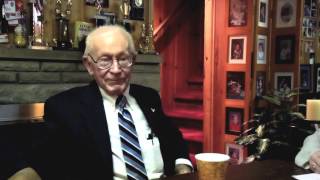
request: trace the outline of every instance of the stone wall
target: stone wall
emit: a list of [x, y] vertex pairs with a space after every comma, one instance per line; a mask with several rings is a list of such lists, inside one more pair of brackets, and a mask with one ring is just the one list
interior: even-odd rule
[[[29, 103], [44, 102], [49, 97], [64, 90], [77, 86], [88, 84], [92, 79], [88, 74], [79, 60], [50, 60], [50, 58], [33, 60], [27, 59], [23, 59], [0, 57], [0, 104], [16, 104]], [[159, 56], [138, 56], [136, 65], [134, 65], [132, 82], [155, 88], [155, 89], [160, 90], [159, 69]]]

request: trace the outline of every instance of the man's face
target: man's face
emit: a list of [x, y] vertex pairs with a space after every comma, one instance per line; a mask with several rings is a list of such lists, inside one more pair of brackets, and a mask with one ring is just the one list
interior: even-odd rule
[[122, 34], [118, 33], [113, 33], [107, 32], [109, 33], [103, 33], [95, 36], [92, 42], [93, 46], [92, 51], [90, 54], [97, 62], [103, 58], [108, 58], [113, 59], [113, 65], [108, 69], [102, 69], [98, 68], [91, 58], [92, 57], [87, 57], [84, 63], [90, 75], [92, 75], [100, 87], [105, 90], [106, 93], [111, 96], [117, 96], [123, 93], [128, 86], [131, 75], [131, 67], [121, 68], [118, 63], [117, 59], [125, 58], [131, 56], [128, 51], [128, 43], [126, 38]]

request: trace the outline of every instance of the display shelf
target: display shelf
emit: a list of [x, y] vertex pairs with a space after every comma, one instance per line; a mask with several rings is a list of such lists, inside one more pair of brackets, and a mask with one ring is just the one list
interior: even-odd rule
[[[17, 60], [45, 60], [66, 61], [80, 61], [82, 57], [82, 53], [79, 51], [74, 51], [52, 50], [36, 50], [32, 49], [12, 48], [8, 48], [0, 47], [0, 60], [12, 60], [10, 59]], [[136, 61], [138, 63], [145, 63], [156, 64], [160, 63], [160, 56], [151, 54], [138, 54]]]

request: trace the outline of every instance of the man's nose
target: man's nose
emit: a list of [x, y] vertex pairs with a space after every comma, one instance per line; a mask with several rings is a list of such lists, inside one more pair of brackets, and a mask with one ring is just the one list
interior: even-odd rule
[[110, 69], [110, 71], [115, 72], [120, 72], [121, 70], [120, 66], [117, 60], [113, 60], [113, 63]]

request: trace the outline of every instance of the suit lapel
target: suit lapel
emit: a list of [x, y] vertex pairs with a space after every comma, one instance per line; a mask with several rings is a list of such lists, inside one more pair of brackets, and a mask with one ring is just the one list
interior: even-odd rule
[[105, 161], [106, 162], [110, 163], [112, 160], [112, 156], [111, 147], [108, 129], [106, 121], [106, 118], [104, 109], [102, 97], [99, 91], [97, 84], [94, 82], [92, 82], [87, 89], [83, 92], [82, 97], [83, 102], [85, 109], [84, 107], [83, 115], [85, 116], [87, 125], [90, 133], [89, 135], [92, 136], [100, 153]]
[[153, 101], [148, 97], [146, 97], [147, 93], [144, 93], [142, 88], [139, 88], [139, 89], [134, 85], [130, 85], [130, 92], [129, 90], [130, 95], [134, 97], [139, 106], [144, 114], [150, 128], [154, 131], [157, 129], [154, 119], [155, 119], [155, 112], [157, 111], [156, 107], [154, 107], [150, 104], [153, 104], [149, 101]]

